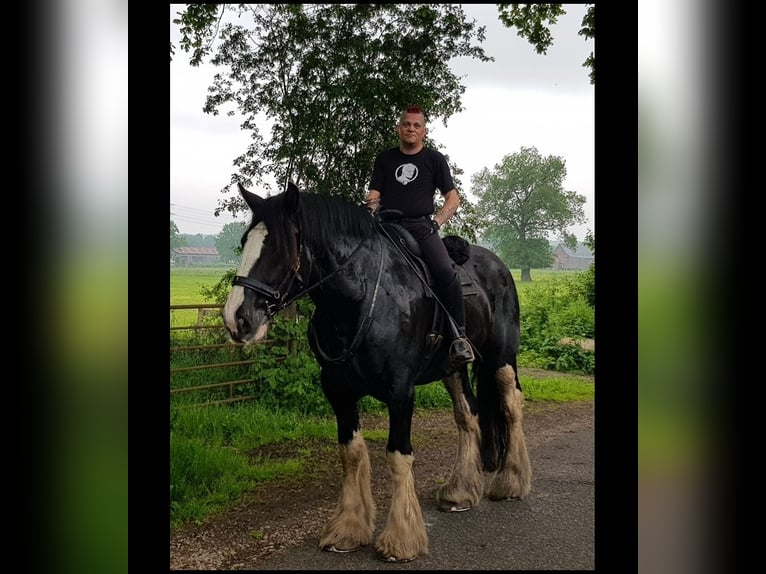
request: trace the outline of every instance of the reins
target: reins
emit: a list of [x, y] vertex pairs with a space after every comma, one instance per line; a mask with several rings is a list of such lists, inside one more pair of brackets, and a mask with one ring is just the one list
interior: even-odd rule
[[382, 248], [382, 239], [378, 234], [378, 242], [380, 255], [375, 285], [373, 294], [367, 314], [360, 324], [350, 346], [343, 351], [338, 357], [330, 357], [321, 347], [319, 343], [319, 338], [316, 334], [315, 328], [313, 322], [310, 322], [310, 328], [314, 338], [315, 345], [317, 352], [326, 362], [333, 363], [341, 363], [347, 361], [354, 354], [370, 327], [381, 280], [383, 267], [383, 258], [384, 252]]

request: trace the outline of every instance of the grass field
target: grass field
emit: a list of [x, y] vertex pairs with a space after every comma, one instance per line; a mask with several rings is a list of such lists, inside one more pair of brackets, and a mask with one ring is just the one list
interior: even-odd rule
[[227, 270], [219, 267], [220, 268], [172, 268], [170, 274], [170, 305], [187, 304], [195, 304], [209, 302], [204, 300], [200, 292], [200, 288], [204, 286], [209, 288], [216, 284]]
[[[170, 272], [170, 305], [184, 305], [210, 303], [214, 302], [205, 299], [201, 293], [201, 287], [211, 288], [218, 282], [225, 272], [225, 268], [219, 267], [215, 268], [172, 268]], [[171, 310], [170, 325], [175, 326], [194, 324], [197, 318], [197, 310]]]

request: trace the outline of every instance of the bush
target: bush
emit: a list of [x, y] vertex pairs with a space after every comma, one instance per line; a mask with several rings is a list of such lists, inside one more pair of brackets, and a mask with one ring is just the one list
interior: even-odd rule
[[558, 341], [565, 337], [574, 338], [593, 338], [595, 330], [595, 309], [588, 303], [589, 283], [588, 271], [554, 277], [533, 287], [520, 290], [521, 328], [519, 363], [532, 367], [550, 369], [565, 372], [592, 374], [595, 369], [595, 354], [570, 345], [559, 345]]

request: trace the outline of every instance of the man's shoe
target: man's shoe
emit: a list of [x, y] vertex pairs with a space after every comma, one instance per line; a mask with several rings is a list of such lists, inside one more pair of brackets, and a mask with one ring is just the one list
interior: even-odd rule
[[463, 365], [474, 361], [474, 354], [470, 343], [467, 338], [460, 337], [452, 341], [449, 352], [450, 367], [457, 368]]

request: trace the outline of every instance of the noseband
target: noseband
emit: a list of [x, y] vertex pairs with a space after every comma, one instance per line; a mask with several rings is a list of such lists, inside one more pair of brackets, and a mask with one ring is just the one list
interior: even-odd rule
[[287, 287], [281, 293], [279, 289], [274, 289], [267, 285], [257, 280], [238, 275], [233, 278], [232, 285], [238, 285], [249, 289], [265, 297], [266, 299], [266, 310], [267, 316], [271, 319], [276, 313], [285, 308], [298, 297], [294, 297], [288, 300], [286, 298], [292, 286], [293, 282], [297, 279], [299, 283], [303, 283], [298, 273], [300, 266], [300, 252], [296, 261], [280, 284], [280, 288], [287, 283]]

